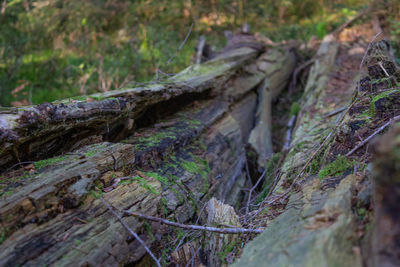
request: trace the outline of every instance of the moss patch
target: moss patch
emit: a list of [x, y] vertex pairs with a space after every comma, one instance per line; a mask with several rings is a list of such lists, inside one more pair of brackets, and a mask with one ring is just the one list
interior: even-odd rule
[[345, 171], [350, 168], [354, 167], [354, 162], [350, 161], [345, 157], [341, 155], [339, 155], [336, 159], [336, 160], [331, 163], [327, 165], [321, 170], [319, 171], [318, 176], [321, 180], [322, 179], [326, 177], [336, 175], [340, 175]]
[[293, 116], [298, 114], [300, 110], [300, 106], [299, 103], [295, 102], [293, 102], [290, 108], [290, 115]]
[[400, 90], [398, 89], [395, 89], [391, 90], [385, 91], [377, 95], [372, 98], [370, 104], [369, 113], [372, 117], [375, 113], [375, 102], [383, 98], [385, 98], [389, 96], [394, 93], [400, 92]]
[[56, 157], [39, 161], [35, 162], [34, 165], [35, 169], [37, 169], [38, 170], [50, 165], [52, 165], [63, 161], [67, 159], [67, 156], [59, 156], [61, 157]]

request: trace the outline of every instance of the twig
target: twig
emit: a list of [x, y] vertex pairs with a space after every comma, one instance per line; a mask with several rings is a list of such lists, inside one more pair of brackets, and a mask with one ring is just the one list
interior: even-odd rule
[[293, 92], [293, 91], [296, 86], [298, 73], [302, 70], [310, 65], [315, 62], [316, 58], [313, 58], [305, 62], [296, 68], [294, 72], [293, 73], [292, 79], [289, 86], [289, 92]]
[[7, 172], [12, 169], [16, 167], [17, 166], [25, 164], [31, 164], [36, 162], [32, 161], [26, 161], [24, 162], [20, 162], [15, 164], [4, 171], [5, 172]]
[[347, 153], [345, 156], [347, 157], [351, 155], [356, 151], [367, 143], [375, 136], [381, 132], [394, 122], [400, 120], [400, 115], [390, 119], [390, 120], [379, 128], [372, 134]]
[[191, 33], [192, 29], [194, 25], [194, 23], [192, 23], [188, 32], [184, 40], [180, 45], [177, 51], [168, 59], [167, 64], [167, 65], [173, 60], [177, 53], [181, 50], [188, 39]]
[[368, 13], [371, 9], [371, 7], [369, 7], [364, 9], [355, 16], [349, 20], [347, 21], [338, 28], [332, 32], [332, 34], [337, 35], [346, 28], [352, 23], [363, 16], [364, 15]]
[[324, 118], [327, 118], [335, 115], [345, 110], [346, 110], [347, 107], [342, 107], [340, 108], [339, 108], [328, 113], [329, 114], [324, 115]]
[[257, 187], [266, 174], [267, 168], [265, 168], [264, 172], [262, 174], [259, 178], [255, 185], [251, 188], [249, 192], [248, 197], [246, 208], [246, 215], [247, 215], [249, 211], [249, 207], [251, 199], [252, 193]]
[[265, 230], [261, 229], [257, 229], [235, 228], [220, 228], [204, 226], [194, 225], [188, 225], [174, 222], [164, 219], [156, 217], [145, 215], [137, 212], [123, 211], [124, 215], [131, 216], [139, 217], [140, 218], [153, 221], [172, 226], [177, 227], [184, 229], [195, 230], [214, 232], [225, 234], [232, 234], [253, 233], [261, 233]]
[[387, 77], [389, 77], [390, 76], [384, 67], [381, 62], [378, 62], [378, 64], [384, 72]]
[[108, 209], [120, 222], [127, 231], [144, 247], [147, 252], [153, 259], [158, 267], [161, 267], [160, 261], [159, 261], [147, 246], [143, 240], [125, 223], [122, 219], [113, 209], [110, 204], [109, 204], [101, 197], [100, 199], [103, 203]]
[[[364, 64], [364, 62], [368, 53], [369, 49], [370, 49], [372, 44], [382, 33], [382, 31], [381, 31], [375, 35], [373, 39], [369, 42], [368, 46], [365, 52], [359, 67], [359, 75], [362, 71], [362, 67]], [[357, 85], [357, 89], [359, 93], [360, 84], [360, 81], [358, 81]]]

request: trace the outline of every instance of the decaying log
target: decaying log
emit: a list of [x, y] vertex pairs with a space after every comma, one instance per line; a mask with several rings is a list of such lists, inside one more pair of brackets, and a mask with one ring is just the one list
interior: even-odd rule
[[[370, 183], [371, 175], [368, 171], [367, 163], [373, 160], [368, 152], [368, 141], [389, 124], [394, 124], [400, 114], [400, 91], [395, 85], [400, 82], [400, 72], [386, 41], [372, 42], [370, 51], [365, 52], [367, 74], [359, 73], [359, 65], [364, 55], [360, 53], [351, 53], [351, 47], [360, 45], [354, 42], [342, 44], [332, 36], [326, 36], [317, 53], [315, 62], [310, 72], [305, 91], [300, 104], [301, 108], [294, 131], [292, 144], [280, 171], [280, 181], [269, 199], [264, 200], [265, 205], [253, 213], [257, 214], [276, 205], [285, 206], [285, 210], [270, 222], [264, 232], [247, 245], [235, 266], [289, 266], [293, 265], [310, 266], [363, 266], [363, 258], [367, 266], [397, 266], [399, 249], [395, 239], [399, 232], [398, 221], [398, 185], [397, 176], [399, 130], [395, 131], [376, 146], [378, 159], [374, 163], [372, 178], [377, 182], [374, 192], [376, 197], [374, 223], [368, 226], [371, 206], [369, 201], [371, 192]], [[374, 226], [372, 241], [372, 254], [363, 250], [359, 245], [369, 241], [362, 238], [368, 227]], [[359, 84], [354, 84], [353, 79], [359, 75]], [[315, 157], [311, 158], [319, 147], [321, 147]], [[341, 107], [341, 112], [332, 112]], [[362, 48], [366, 51], [367, 43]], [[349, 152], [349, 158], [344, 157]], [[361, 148], [352, 152], [357, 147]]]
[[0, 166], [4, 167], [19, 161], [43, 159], [74, 148], [81, 141], [86, 139], [88, 144], [94, 140], [111, 141], [119, 141], [121, 130], [126, 130], [125, 136], [133, 131], [135, 121], [148, 109], [153, 105], [184, 95], [204, 92], [208, 89], [221, 87], [235, 72], [239, 68], [248, 61], [254, 60], [258, 53], [256, 50], [244, 47], [228, 51], [204, 64], [191, 66], [162, 84], [151, 84], [145, 87], [112, 91], [102, 94], [96, 94], [80, 100], [73, 99], [29, 107], [6, 109], [0, 113]]
[[258, 94], [259, 98], [256, 116], [256, 124], [250, 135], [248, 142], [257, 153], [258, 157], [257, 161], [259, 168], [264, 168], [268, 158], [273, 154], [272, 143], [272, 132], [271, 128], [272, 114], [272, 103], [288, 83], [289, 79], [295, 68], [295, 55], [291, 52], [282, 52], [278, 50], [273, 50], [273, 53], [266, 53], [260, 57], [258, 68], [266, 72], [266, 77], [258, 89]]
[[[213, 197], [235, 206], [243, 194], [242, 187], [248, 182], [245, 170], [247, 140], [255, 121], [254, 114], [258, 99], [256, 89], [260, 82], [274, 74], [268, 68], [275, 69], [271, 61], [265, 66], [265, 57], [258, 58], [261, 51], [248, 47], [236, 47], [228, 49], [206, 63], [190, 67], [161, 84], [150, 84], [146, 87], [127, 89], [88, 96], [85, 100], [67, 100], [53, 103], [2, 111], [0, 115], [0, 167], [3, 172], [0, 178], [0, 221], [1, 227], [0, 266], [18, 265], [89, 266], [137, 263], [143, 259], [146, 251], [107, 210], [98, 196], [116, 208], [184, 223], [194, 218], [203, 204]], [[172, 252], [170, 241], [178, 237], [178, 230], [126, 216], [123, 221], [142, 238], [158, 257]], [[10, 166], [21, 161], [34, 162], [27, 166]], [[266, 54], [275, 54], [274, 49], [269, 49]], [[280, 67], [284, 67], [281, 61], [277, 61]], [[275, 83], [283, 84], [283, 80]]]

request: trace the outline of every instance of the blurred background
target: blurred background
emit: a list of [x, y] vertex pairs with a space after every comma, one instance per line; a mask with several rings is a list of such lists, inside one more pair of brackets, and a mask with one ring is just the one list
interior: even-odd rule
[[[306, 42], [314, 35], [319, 40], [368, 6], [371, 1], [367, 0], [207, 0], [200, 1], [190, 0], [133, 0], [129, 1], [115, 0], [0, 0], [0, 106], [16, 106], [42, 103], [64, 98], [106, 91], [134, 85], [141, 82], [154, 80], [157, 68], [166, 73], [176, 73], [192, 63], [196, 45], [200, 35], [206, 36], [208, 43], [215, 49], [221, 48], [226, 42], [223, 32], [227, 30], [236, 31], [246, 22], [250, 25], [252, 32], [259, 32], [274, 41], [294, 39]], [[400, 0], [382, 0], [380, 5], [392, 35], [393, 45], [398, 46], [400, 31]], [[176, 52], [188, 33], [193, 22], [193, 26], [189, 37], [181, 50]], [[167, 59], [176, 54], [170, 64]]]

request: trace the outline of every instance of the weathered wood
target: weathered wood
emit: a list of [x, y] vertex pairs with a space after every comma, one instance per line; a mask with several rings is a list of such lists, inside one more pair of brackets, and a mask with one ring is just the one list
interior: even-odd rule
[[[245, 170], [247, 141], [256, 119], [254, 115], [259, 96], [255, 92], [260, 82], [267, 78], [280, 85], [285, 83], [286, 75], [278, 76], [276, 66], [285, 67], [281, 60], [266, 63], [265, 56], [258, 58], [262, 45], [256, 45], [253, 38], [242, 47], [238, 44], [228, 48], [211, 60], [203, 64], [193, 65], [161, 84], [150, 84], [146, 87], [127, 89], [88, 96], [85, 100], [69, 100], [0, 112], [0, 167], [4, 171], [0, 181], [0, 221], [1, 227], [0, 266], [17, 265], [50, 265], [54, 266], [89, 265], [120, 265], [139, 262], [145, 253], [145, 249], [139, 245], [98, 199], [100, 195], [114, 207], [138, 212], [184, 223], [193, 219], [203, 204], [213, 197], [233, 206], [242, 198], [244, 184], [249, 182]], [[178, 238], [178, 231], [153, 223], [149, 225], [135, 218], [122, 218], [155, 252], [156, 256], [172, 252], [168, 240]], [[20, 160], [25, 160], [34, 163], [28, 166], [16, 165], [14, 169], [7, 167]], [[270, 49], [266, 55], [276, 54], [275, 49]], [[290, 60], [288, 70], [292, 68]]]
[[[363, 57], [362, 53], [351, 53], [351, 45], [358, 47], [358, 43], [342, 44], [331, 35], [324, 39], [316, 56], [316, 60], [311, 70], [301, 104], [301, 108], [294, 132], [292, 146], [284, 161], [281, 171], [280, 179], [270, 199], [266, 199], [264, 203], [286, 205], [284, 212], [270, 222], [264, 232], [247, 245], [240, 259], [234, 266], [288, 266], [292, 265], [313, 266], [332, 266], [336, 265], [351, 266], [379, 266], [383, 265], [395, 266], [398, 261], [398, 246], [395, 236], [399, 234], [398, 219], [398, 181], [396, 173], [398, 161], [398, 128], [376, 146], [378, 157], [374, 164], [372, 177], [376, 181], [375, 194], [376, 198], [373, 224], [369, 220], [371, 206], [369, 200], [371, 196], [370, 185], [371, 174], [367, 170], [366, 164], [373, 159], [365, 146], [347, 158], [343, 156], [365, 140], [378, 129], [400, 113], [399, 89], [394, 86], [400, 81], [400, 72], [386, 42], [377, 42], [367, 54], [367, 63], [368, 73], [362, 77], [357, 77], [360, 63]], [[364, 232], [373, 225], [372, 253], [364, 250], [359, 246], [370, 239], [361, 239]], [[348, 106], [335, 116], [323, 116], [343, 106]], [[315, 157], [309, 160], [320, 144], [324, 144]], [[355, 77], [360, 79], [360, 91], [353, 81]], [[309, 162], [303, 174], [298, 173]], [[287, 190], [291, 188], [295, 189], [290, 195]], [[261, 208], [271, 208], [267, 205]]]
[[253, 49], [244, 47], [229, 51], [204, 64], [191, 66], [162, 84], [150, 84], [144, 87], [110, 91], [103, 94], [92, 95], [83, 100], [68, 100], [64, 101], [6, 110], [0, 113], [0, 166], [3, 167], [19, 161], [42, 159], [74, 148], [75, 145], [84, 139], [88, 140], [87, 144], [93, 142], [93, 140], [114, 141], [117, 137], [121, 138], [118, 134], [123, 128], [127, 133], [132, 132], [135, 120], [145, 111], [155, 104], [183, 95], [203, 92], [211, 88], [220, 87], [244, 64], [257, 56], [258, 52]]
[[268, 158], [272, 156], [273, 152], [272, 145], [272, 132], [271, 128], [272, 114], [272, 103], [288, 83], [295, 67], [295, 55], [291, 52], [275, 50], [270, 50], [261, 56], [258, 61], [257, 64], [258, 69], [265, 73], [265, 78], [258, 89], [258, 95], [259, 99], [256, 114], [256, 124], [249, 137], [248, 141], [251, 146], [257, 153], [257, 162], [259, 168], [264, 168]]
[[[117, 221], [107, 211], [100, 201], [92, 196], [101, 193], [106, 201], [119, 209], [127, 209], [155, 216], [166, 216], [180, 222], [187, 222], [195, 213], [199, 202], [204, 201], [215, 192], [219, 192], [222, 198], [229, 195], [235, 181], [231, 181], [231, 169], [237, 168], [236, 159], [245, 152], [239, 125], [227, 111], [228, 105], [216, 105], [214, 100], [199, 106], [200, 112], [193, 114], [183, 112], [168, 120], [171, 124], [164, 128], [157, 126], [138, 132], [134, 137], [127, 139], [125, 144], [102, 143], [85, 147], [77, 151], [58, 162], [37, 170], [38, 173], [26, 178], [29, 182], [13, 188], [12, 194], [2, 199], [1, 206], [1, 222], [8, 238], [1, 245], [0, 265], [18, 264], [81, 265], [86, 262], [91, 265], [106, 264], [120, 264], [139, 260], [144, 252], [135, 242], [131, 243], [129, 235]], [[100, 188], [110, 186], [113, 178], [127, 175], [133, 177], [109, 192], [96, 192], [96, 186]], [[141, 230], [142, 223], [132, 218], [123, 218], [135, 231]], [[153, 229], [160, 234], [169, 234], [167, 230]], [[143, 237], [150, 246], [157, 241]], [[228, 180], [231, 186], [226, 186]]]

